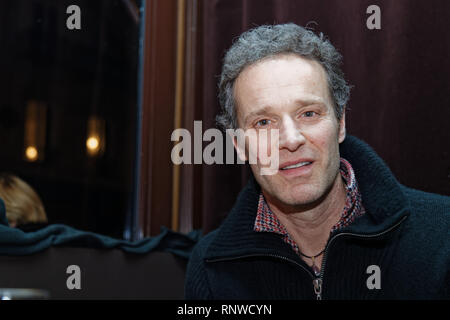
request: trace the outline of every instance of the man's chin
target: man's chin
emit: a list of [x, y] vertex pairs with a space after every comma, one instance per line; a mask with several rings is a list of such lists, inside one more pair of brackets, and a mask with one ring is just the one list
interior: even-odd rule
[[300, 198], [300, 196], [298, 197], [287, 199], [283, 201], [285, 205], [294, 208], [301, 208], [308, 207], [312, 205], [317, 201], [319, 197], [309, 196], [302, 195]]
[[305, 209], [314, 207], [320, 200], [320, 194], [316, 192], [300, 191], [287, 195], [285, 194], [274, 194], [270, 196], [269, 202], [284, 210], [288, 212], [292, 211], [292, 212], [305, 210]]

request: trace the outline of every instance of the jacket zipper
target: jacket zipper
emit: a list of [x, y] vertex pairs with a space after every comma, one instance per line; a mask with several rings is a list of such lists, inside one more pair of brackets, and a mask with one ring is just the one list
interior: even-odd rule
[[383, 235], [391, 231], [400, 225], [408, 216], [404, 216], [400, 221], [388, 229], [376, 234], [369, 235], [350, 233], [340, 233], [332, 237], [328, 242], [324, 253], [324, 257], [322, 261], [320, 275], [313, 280], [314, 289], [316, 296], [316, 300], [322, 300], [323, 282], [324, 273], [325, 269], [326, 262], [328, 250], [330, 245], [334, 240], [340, 236], [351, 236], [363, 238], [369, 238], [378, 237]]
[[290, 262], [300, 267], [306, 271], [311, 277], [314, 291], [317, 300], [322, 300], [323, 284], [323, 280], [328, 251], [331, 243], [340, 236], [351, 236], [363, 238], [369, 238], [381, 236], [391, 231], [401, 224], [408, 216], [404, 216], [398, 223], [386, 230], [377, 234], [369, 235], [350, 233], [340, 233], [332, 237], [328, 242], [324, 253], [324, 257], [322, 261], [320, 274], [316, 276], [309, 270], [294, 260], [291, 259], [284, 256], [272, 254], [251, 254], [233, 257], [212, 259], [207, 259], [206, 262], [216, 262], [236, 260], [244, 258], [257, 257], [271, 257], [276, 258]]

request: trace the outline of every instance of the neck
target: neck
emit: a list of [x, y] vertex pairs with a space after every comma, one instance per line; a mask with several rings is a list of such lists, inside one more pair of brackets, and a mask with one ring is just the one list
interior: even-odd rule
[[301, 208], [288, 208], [273, 201], [263, 193], [270, 208], [287, 230], [291, 237], [297, 244], [301, 252], [307, 255], [312, 256], [317, 254], [324, 249], [329, 237], [331, 229], [340, 219], [346, 200], [346, 189], [340, 173], [338, 173], [333, 185], [325, 195], [315, 203]]

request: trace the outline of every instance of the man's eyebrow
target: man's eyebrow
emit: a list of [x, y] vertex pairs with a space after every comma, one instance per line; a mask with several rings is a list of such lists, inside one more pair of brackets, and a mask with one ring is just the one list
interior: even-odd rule
[[[325, 105], [325, 101], [321, 98], [311, 98], [307, 99], [296, 99], [294, 103], [299, 106], [308, 106], [314, 104], [320, 104]], [[271, 113], [273, 109], [271, 106], [266, 106], [264, 107], [259, 109], [255, 111], [250, 112], [244, 119], [244, 123], [247, 123], [248, 119], [257, 116]]]
[[306, 106], [313, 104], [325, 104], [325, 102], [322, 98], [318, 97], [317, 98], [313, 97], [306, 99], [299, 99], [295, 100], [295, 104], [297, 105]]
[[250, 112], [245, 118], [244, 121], [244, 123], [247, 123], [250, 118], [261, 115], [271, 113], [272, 109], [272, 107], [268, 106], [261, 108], [255, 111]]

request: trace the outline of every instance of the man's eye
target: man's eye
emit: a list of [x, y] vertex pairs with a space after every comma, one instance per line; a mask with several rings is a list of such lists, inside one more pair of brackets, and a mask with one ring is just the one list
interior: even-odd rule
[[270, 120], [266, 119], [262, 119], [264, 120], [260, 120], [256, 123], [257, 125], [258, 126], [265, 126], [270, 124]]
[[316, 112], [312, 111], [308, 111], [302, 114], [304, 115], [302, 116], [307, 117], [314, 117], [316, 114]]

